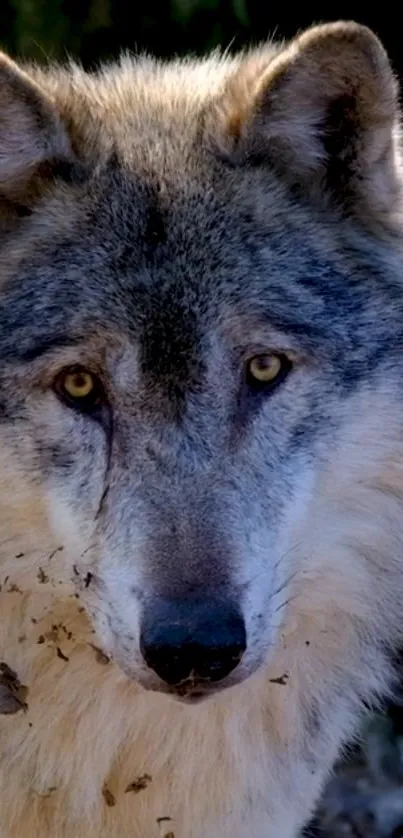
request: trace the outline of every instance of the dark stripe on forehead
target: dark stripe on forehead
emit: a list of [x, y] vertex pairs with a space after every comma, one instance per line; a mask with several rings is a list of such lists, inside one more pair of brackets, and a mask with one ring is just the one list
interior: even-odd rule
[[11, 343], [9, 339], [3, 343], [0, 338], [0, 359], [7, 362], [24, 363], [32, 362], [53, 351], [59, 349], [82, 345], [83, 339], [79, 339], [68, 335], [56, 335], [51, 337], [43, 338], [39, 337], [23, 342], [15, 342]]
[[164, 382], [175, 379], [185, 382], [194, 379], [200, 365], [199, 340], [199, 325], [194, 311], [168, 295], [164, 299], [160, 299], [157, 306], [149, 305], [149, 313], [144, 323], [141, 336], [141, 362], [143, 373]]

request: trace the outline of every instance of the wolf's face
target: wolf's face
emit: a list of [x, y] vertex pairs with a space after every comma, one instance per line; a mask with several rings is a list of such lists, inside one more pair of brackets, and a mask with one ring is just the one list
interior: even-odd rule
[[[401, 336], [399, 245], [390, 220], [397, 189], [394, 176], [393, 107], [380, 109], [393, 84], [380, 46], [364, 29], [324, 27], [292, 47], [287, 66], [287, 52], [244, 63], [255, 73], [253, 96], [261, 83], [257, 125], [233, 137], [229, 127], [234, 89], [247, 69], [230, 65], [221, 98], [184, 108], [184, 94], [174, 97], [162, 114], [151, 69], [132, 68], [130, 83], [145, 90], [144, 120], [136, 113], [131, 136], [123, 109], [103, 131], [116, 149], [96, 166], [69, 160], [68, 142], [63, 134], [63, 163], [41, 189], [29, 182], [30, 207], [15, 194], [22, 177], [6, 197], [2, 290], [0, 297], [0, 379], [5, 521], [26, 507], [41, 504], [41, 525], [62, 549], [55, 559], [62, 580], [78, 586], [104, 647], [132, 678], [147, 687], [194, 699], [245, 679], [262, 665], [300, 607], [311, 610], [315, 620], [323, 602], [343, 587], [345, 562], [355, 562], [361, 580], [366, 550], [377, 551], [371, 491], [381, 484], [393, 492], [393, 442], [399, 419], [384, 437], [388, 413], [400, 398]], [[328, 97], [340, 103], [336, 118], [322, 93], [310, 92], [311, 124], [295, 124], [293, 101], [309, 64], [311, 84], [316, 83], [321, 61], [336, 46], [340, 79], [332, 68]], [[278, 123], [267, 160], [262, 152], [264, 107], [270, 130]], [[111, 70], [114, 85], [127, 84], [128, 67]], [[91, 84], [81, 78], [82, 93], [91, 107]], [[371, 84], [379, 96], [369, 104], [365, 97]], [[174, 70], [157, 82], [168, 90]], [[358, 596], [350, 568], [349, 594]], [[242, 119], [252, 121], [251, 100]]]

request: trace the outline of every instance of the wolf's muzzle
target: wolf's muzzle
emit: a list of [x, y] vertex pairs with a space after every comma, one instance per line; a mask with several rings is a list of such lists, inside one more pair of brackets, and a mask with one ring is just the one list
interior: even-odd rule
[[149, 605], [143, 617], [140, 642], [141, 652], [146, 663], [167, 684], [174, 687], [191, 682], [193, 686], [219, 682], [228, 676], [238, 665], [246, 649], [247, 641], [244, 621], [239, 611], [231, 602], [208, 600], [204, 602], [190, 598], [183, 600], [159, 600], [153, 605]]

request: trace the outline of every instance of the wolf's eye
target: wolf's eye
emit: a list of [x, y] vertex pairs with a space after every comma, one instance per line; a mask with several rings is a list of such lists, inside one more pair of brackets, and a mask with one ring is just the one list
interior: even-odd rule
[[54, 383], [54, 389], [58, 396], [65, 402], [78, 409], [89, 413], [99, 407], [103, 400], [103, 389], [100, 381], [95, 375], [79, 365], [63, 370], [57, 377]]
[[291, 369], [292, 364], [287, 356], [273, 353], [263, 353], [250, 358], [247, 364], [247, 382], [251, 387], [260, 389], [280, 383]]

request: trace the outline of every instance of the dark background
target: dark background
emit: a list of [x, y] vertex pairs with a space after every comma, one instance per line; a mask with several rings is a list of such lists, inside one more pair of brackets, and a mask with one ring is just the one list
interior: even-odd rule
[[63, 59], [68, 55], [78, 57], [88, 68], [103, 59], [116, 56], [122, 48], [133, 51], [146, 50], [162, 57], [188, 52], [201, 53], [219, 44], [236, 49], [251, 41], [260, 41], [271, 35], [281, 38], [288, 37], [314, 22], [323, 22], [340, 18], [353, 19], [368, 25], [376, 31], [387, 48], [396, 71], [403, 79], [403, 56], [401, 14], [400, 4], [396, 3], [389, 8], [379, 2], [366, 5], [362, 3], [284, 3], [265, 0], [0, 0], [0, 44], [5, 50], [18, 57], [41, 60], [50, 59]]

